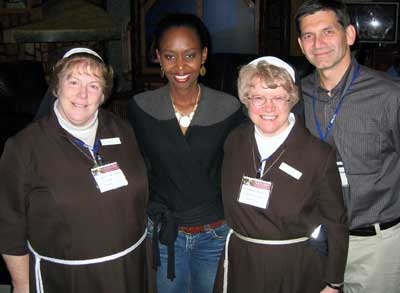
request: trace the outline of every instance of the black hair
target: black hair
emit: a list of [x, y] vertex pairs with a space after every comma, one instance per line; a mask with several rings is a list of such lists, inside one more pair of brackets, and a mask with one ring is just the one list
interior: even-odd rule
[[346, 5], [342, 1], [334, 0], [307, 0], [301, 4], [297, 11], [295, 15], [295, 21], [297, 34], [300, 36], [301, 35], [300, 22], [302, 17], [313, 14], [319, 11], [331, 11], [335, 13], [338, 22], [345, 30], [351, 23], [351, 19]]
[[201, 48], [209, 47], [209, 33], [206, 27], [200, 18], [193, 14], [177, 13], [169, 13], [162, 18], [158, 23], [154, 33], [154, 38], [152, 47], [153, 53], [160, 47], [160, 43], [166, 31], [172, 28], [183, 27], [191, 29], [196, 35], [199, 41]]

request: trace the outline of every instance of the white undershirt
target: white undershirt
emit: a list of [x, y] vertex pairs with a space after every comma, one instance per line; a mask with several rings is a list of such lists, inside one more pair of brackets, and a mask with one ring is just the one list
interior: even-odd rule
[[[276, 135], [271, 137], [266, 137], [255, 125], [255, 137], [258, 149], [262, 160], [268, 158], [281, 146], [288, 136], [290, 132], [295, 124], [295, 117], [293, 113], [290, 113], [288, 118], [289, 126], [282, 132]], [[263, 164], [262, 167], [261, 174], [263, 173], [265, 164]]]
[[97, 130], [98, 126], [98, 110], [95, 114], [93, 120], [86, 125], [82, 127], [78, 127], [69, 122], [68, 120], [63, 117], [58, 108], [58, 100], [56, 100], [54, 104], [54, 111], [61, 127], [73, 136], [79, 139], [91, 147], [95, 146], [94, 145]]

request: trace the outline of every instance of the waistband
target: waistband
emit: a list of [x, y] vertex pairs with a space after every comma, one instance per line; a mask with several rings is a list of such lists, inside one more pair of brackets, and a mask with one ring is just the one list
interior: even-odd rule
[[242, 235], [234, 230], [230, 229], [227, 236], [225, 246], [224, 272], [223, 283], [223, 293], [227, 293], [228, 277], [228, 268], [229, 264], [228, 255], [229, 255], [228, 251], [230, 238], [232, 234], [235, 234], [238, 238], [248, 242], [265, 245], [288, 245], [307, 241], [310, 237], [302, 237], [293, 239], [283, 240], [267, 240], [252, 238]]
[[184, 232], [188, 234], [196, 234], [205, 232], [210, 230], [211, 229], [215, 229], [225, 224], [225, 220], [221, 219], [222, 220], [219, 220], [209, 224], [197, 226], [191, 226], [187, 227], [183, 226], [182, 227], [178, 227], [178, 230]]
[[[181, 211], [171, 211], [165, 204], [158, 202], [150, 202], [148, 210], [149, 216], [153, 222], [152, 248], [153, 258], [153, 268], [156, 270], [161, 265], [159, 249], [159, 242], [167, 246], [168, 247], [167, 270], [167, 278], [173, 281], [175, 277], [175, 266], [174, 245], [178, 232], [178, 226], [180, 226], [182, 232], [190, 234], [200, 233], [206, 231], [207, 227], [206, 225], [195, 228], [187, 228], [194, 224], [199, 223], [198, 221], [202, 216], [214, 211], [215, 207], [220, 206], [220, 200], [217, 197], [213, 200], [204, 202], [203, 204], [192, 209]], [[214, 229], [219, 225], [214, 223], [209, 229]], [[222, 211], [220, 208], [221, 211], [215, 211], [218, 213]], [[159, 229], [158, 231], [159, 224], [161, 224]]]
[[147, 227], [139, 240], [134, 244], [128, 248], [120, 252], [110, 255], [98, 258], [89, 259], [83, 260], [67, 260], [49, 257], [40, 255], [34, 250], [29, 241], [28, 242], [28, 247], [31, 252], [35, 258], [35, 275], [36, 289], [36, 293], [44, 293], [43, 281], [42, 277], [40, 264], [42, 259], [43, 260], [54, 263], [61, 264], [69, 266], [86, 265], [101, 263], [111, 261], [119, 258], [124, 256], [128, 254], [134, 250], [146, 239], [147, 233]]
[[385, 230], [390, 228], [400, 223], [400, 218], [398, 218], [392, 221], [382, 223], [378, 223], [374, 225], [366, 227], [357, 228], [349, 230], [350, 235], [355, 236], [365, 236], [363, 237], [369, 236], [373, 236], [377, 235], [377, 229], [381, 230]]

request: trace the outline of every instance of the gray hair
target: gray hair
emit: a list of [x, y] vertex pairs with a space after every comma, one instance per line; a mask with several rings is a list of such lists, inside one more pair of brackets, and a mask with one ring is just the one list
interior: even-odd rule
[[253, 86], [254, 81], [258, 78], [269, 88], [273, 89], [279, 87], [279, 86], [286, 90], [289, 96], [289, 104], [292, 108], [299, 100], [299, 95], [298, 88], [294, 82], [291, 76], [286, 69], [271, 64], [265, 61], [261, 61], [256, 64], [249, 64], [242, 67], [239, 72], [239, 76], [237, 84], [238, 86], [238, 92], [240, 101], [248, 107], [248, 99], [250, 90]]

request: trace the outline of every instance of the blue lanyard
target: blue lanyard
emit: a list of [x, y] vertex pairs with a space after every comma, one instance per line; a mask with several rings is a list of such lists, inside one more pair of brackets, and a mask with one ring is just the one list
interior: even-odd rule
[[316, 114], [316, 98], [315, 93], [312, 97], [313, 105], [313, 113], [318, 133], [321, 139], [325, 142], [326, 142], [327, 138], [329, 135], [333, 127], [336, 118], [340, 110], [342, 104], [346, 96], [348, 91], [351, 87], [353, 84], [360, 71], [360, 66], [359, 63], [354, 73], [351, 81], [349, 86], [346, 90], [342, 97], [341, 97], [332, 117], [329, 122], [327, 126], [325, 134], [324, 134], [322, 130]]
[[264, 165], [265, 166], [264, 162], [265, 164], [269, 159], [270, 161], [271, 156], [270, 156], [266, 158], [261, 160], [259, 164], [259, 166], [256, 173], [256, 178], [258, 178], [258, 179], [262, 177], [263, 173], [262, 175], [263, 167], [263, 163]]
[[96, 141], [93, 147], [92, 149], [92, 147], [81, 140], [77, 138], [74, 138], [75, 143], [81, 146], [82, 147], [89, 149], [92, 152], [95, 159], [95, 163], [98, 165], [103, 165], [103, 161], [101, 157], [98, 152], [99, 147], [100, 143], [99, 144], [99, 139], [97, 140]]

